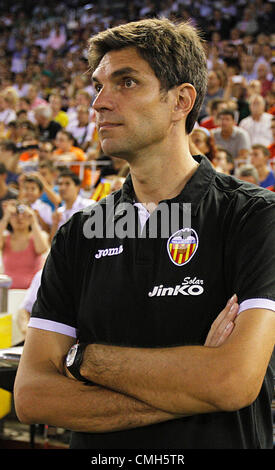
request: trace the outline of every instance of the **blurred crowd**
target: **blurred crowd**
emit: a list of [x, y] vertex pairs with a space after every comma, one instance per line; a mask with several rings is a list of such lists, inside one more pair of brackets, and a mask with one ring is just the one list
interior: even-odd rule
[[209, 73], [207, 93], [196, 126], [190, 137], [190, 150], [193, 155], [201, 153], [207, 156], [217, 170], [274, 191], [275, 185], [275, 65], [274, 2], [261, 0], [214, 1], [168, 0], [163, 1], [143, 0], [86, 1], [76, 0], [55, 3], [51, 0], [35, 2], [29, 0], [8, 2], [0, 0], [0, 239], [2, 254], [2, 270], [13, 278], [13, 288], [29, 288], [34, 275], [41, 269], [51, 241], [58, 227], [76, 211], [99, 200], [122, 185], [128, 173], [128, 165], [121, 159], [105, 157], [100, 147], [92, 105], [94, 93], [87, 66], [87, 39], [97, 32], [121, 23], [147, 17], [160, 16], [189, 21], [200, 29], [204, 40]]

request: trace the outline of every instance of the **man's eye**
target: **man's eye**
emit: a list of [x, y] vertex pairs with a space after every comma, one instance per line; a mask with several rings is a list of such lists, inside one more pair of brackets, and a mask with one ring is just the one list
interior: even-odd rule
[[136, 82], [131, 78], [126, 78], [124, 81], [124, 85], [126, 88], [130, 88], [136, 85]]
[[102, 85], [98, 84], [97, 83], [94, 87], [94, 88], [97, 94], [98, 93], [99, 93], [102, 87]]

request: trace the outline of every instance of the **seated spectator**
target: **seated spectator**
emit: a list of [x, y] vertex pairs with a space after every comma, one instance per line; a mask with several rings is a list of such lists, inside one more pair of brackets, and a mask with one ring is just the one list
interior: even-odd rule
[[25, 171], [33, 171], [37, 168], [39, 155], [38, 152], [38, 140], [36, 132], [30, 130], [25, 136], [20, 149], [19, 156], [19, 166]]
[[30, 110], [34, 110], [37, 106], [44, 105], [48, 105], [47, 101], [40, 97], [39, 95], [39, 91], [37, 86], [33, 84], [32, 83], [29, 87], [27, 95], [27, 99], [28, 98], [30, 103], [29, 108]]
[[228, 175], [232, 175], [232, 174], [234, 170], [234, 160], [232, 156], [227, 150], [220, 147], [218, 147], [214, 158], [212, 162], [215, 167], [216, 167], [216, 170]]
[[34, 113], [35, 120], [38, 125], [38, 127], [40, 138], [47, 140], [53, 141], [58, 133], [62, 128], [60, 124], [53, 119], [52, 114], [52, 110], [49, 105], [40, 105], [35, 108]]
[[246, 89], [247, 100], [249, 101], [250, 98], [254, 95], [260, 95], [261, 93], [261, 84], [259, 80], [253, 80], [247, 84], [247, 91]]
[[73, 136], [77, 142], [78, 146], [85, 151], [87, 150], [89, 146], [93, 144], [93, 140], [96, 129], [95, 123], [90, 121], [90, 115], [89, 108], [83, 106], [79, 106], [77, 110], [77, 120], [74, 124], [68, 125], [67, 129]]
[[240, 62], [241, 66], [241, 74], [245, 79], [248, 83], [253, 80], [257, 80], [257, 73], [254, 68], [255, 62], [255, 57], [252, 55], [244, 53], [245, 54], [242, 54]]
[[266, 112], [265, 111], [265, 102], [264, 98], [260, 95], [253, 95], [249, 100], [249, 106], [251, 115], [245, 118], [239, 123], [239, 127], [247, 131], [249, 135], [250, 141], [251, 146], [259, 143], [265, 146], [269, 146], [272, 142], [272, 138], [271, 125], [272, 115]]
[[227, 107], [227, 101], [221, 98], [213, 98], [215, 99], [209, 101], [207, 108], [208, 112], [209, 110], [209, 115], [200, 121], [200, 126], [206, 128], [210, 130], [218, 127], [219, 125], [217, 118], [218, 114], [222, 109], [226, 109]]
[[0, 94], [0, 122], [1, 122], [6, 126], [9, 122], [17, 120], [16, 119], [16, 114], [15, 110], [11, 107], [10, 99], [4, 94], [3, 90]]
[[258, 173], [256, 169], [253, 165], [249, 164], [241, 166], [236, 170], [235, 176], [239, 179], [256, 185], [259, 185], [259, 178]]
[[34, 275], [40, 270], [43, 264], [43, 257], [49, 249], [48, 236], [41, 230], [34, 210], [26, 206], [18, 205], [14, 202], [10, 201], [6, 201], [3, 205], [3, 216], [0, 222], [0, 248], [2, 251], [4, 273], [12, 278], [12, 283], [11, 288], [16, 289], [28, 289], [32, 280]]
[[220, 121], [220, 125], [217, 129], [213, 129], [213, 134], [216, 145], [225, 149], [232, 155], [234, 159], [244, 159], [248, 156], [250, 148], [250, 142], [248, 133], [243, 129], [237, 126], [235, 120], [234, 111], [227, 109], [228, 110], [223, 110], [218, 114], [218, 118]]
[[32, 122], [28, 120], [24, 120], [20, 121], [16, 121], [18, 122], [17, 128], [18, 140], [17, 144], [18, 148], [21, 148], [26, 137], [26, 136], [31, 135], [36, 139], [37, 137], [36, 125]]
[[52, 112], [52, 119], [61, 125], [62, 128], [66, 128], [68, 126], [69, 120], [68, 114], [64, 111], [62, 109], [62, 97], [57, 93], [52, 93], [49, 97], [49, 102]]
[[29, 206], [36, 211], [39, 222], [43, 230], [49, 233], [52, 222], [52, 211], [51, 207], [40, 199], [43, 193], [43, 185], [40, 179], [34, 176], [23, 174], [19, 177], [20, 187], [19, 200], [25, 204]]
[[262, 62], [257, 66], [257, 80], [259, 80], [261, 84], [261, 94], [264, 98], [265, 97], [267, 93], [271, 88], [272, 84], [271, 80], [268, 79], [268, 75], [269, 71], [268, 67], [266, 63]]
[[52, 219], [51, 240], [56, 232], [58, 228], [62, 225], [76, 212], [95, 203], [90, 199], [86, 199], [80, 196], [79, 192], [80, 190], [80, 181], [77, 175], [73, 172], [65, 171], [60, 173], [58, 177], [58, 181], [59, 193], [63, 203], [64, 204], [60, 207], [53, 213]]
[[201, 119], [207, 115], [207, 106], [210, 100], [212, 100], [215, 98], [222, 98], [224, 93], [223, 86], [224, 88], [224, 77], [223, 73], [219, 70], [210, 70], [208, 76], [208, 83], [207, 92], [205, 97], [203, 103], [200, 114]]
[[8, 140], [0, 141], [0, 162], [4, 163], [6, 168], [7, 173], [6, 180], [6, 184], [9, 186], [17, 186], [17, 182], [21, 171], [18, 166], [18, 162], [19, 156], [18, 149], [14, 142]]
[[[212, 133], [207, 129], [202, 127], [198, 127], [193, 130], [190, 136], [191, 142], [191, 151], [192, 155], [199, 154], [203, 154], [212, 162], [215, 157], [216, 151], [216, 147], [214, 139]], [[195, 145], [192, 148], [192, 142]]]
[[81, 177], [81, 171], [80, 166], [76, 165], [69, 165], [70, 162], [81, 161], [86, 161], [86, 156], [84, 152], [81, 148], [74, 145], [74, 138], [71, 133], [64, 130], [60, 130], [57, 134], [55, 142], [57, 149], [52, 153], [56, 160], [60, 164], [65, 164], [82, 179], [82, 183], [81, 186], [86, 189], [90, 189], [91, 185], [91, 172], [90, 168], [83, 168], [83, 179]]
[[47, 204], [51, 207], [52, 211], [61, 204], [61, 198], [58, 191], [58, 185], [56, 184], [57, 174], [57, 168], [54, 166], [52, 161], [48, 160], [49, 161], [43, 161], [39, 164], [38, 168], [38, 172], [31, 174], [39, 179], [43, 186], [43, 192], [40, 197], [41, 201]]
[[44, 140], [45, 139], [40, 139], [38, 145], [39, 162], [42, 163], [43, 161], [47, 161], [49, 160], [54, 161], [53, 150], [54, 152], [54, 145], [52, 141]]
[[15, 76], [15, 81], [13, 85], [13, 87], [16, 91], [19, 98], [27, 96], [29, 85], [30, 84], [26, 83], [26, 75], [23, 71], [22, 73], [16, 73]]
[[4, 163], [0, 163], [0, 220], [3, 216], [3, 211], [2, 206], [3, 202], [9, 200], [13, 199], [17, 199], [18, 195], [18, 191], [8, 187], [6, 180], [7, 178], [7, 171], [6, 167]]
[[251, 163], [256, 169], [258, 173], [259, 179], [259, 185], [264, 188], [272, 190], [275, 184], [275, 177], [268, 163], [270, 155], [268, 148], [260, 144], [256, 144], [252, 146], [251, 153]]

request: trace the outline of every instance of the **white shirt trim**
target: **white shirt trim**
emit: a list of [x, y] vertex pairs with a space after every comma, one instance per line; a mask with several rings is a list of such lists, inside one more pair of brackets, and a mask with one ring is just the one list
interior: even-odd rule
[[63, 334], [71, 337], [76, 338], [76, 329], [65, 324], [49, 320], [37, 318], [35, 317], [31, 317], [27, 327], [31, 327], [40, 329], [54, 332]]
[[269, 299], [263, 298], [251, 298], [253, 299], [248, 299], [242, 302], [241, 303], [239, 307], [239, 314], [243, 311], [249, 309], [255, 308], [259, 308], [271, 310], [275, 312], [275, 301]]

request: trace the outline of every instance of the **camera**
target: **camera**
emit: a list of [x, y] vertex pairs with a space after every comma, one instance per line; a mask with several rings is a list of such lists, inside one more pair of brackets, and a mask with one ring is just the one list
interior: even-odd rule
[[18, 214], [23, 213], [25, 212], [25, 208], [23, 204], [17, 204], [16, 207], [16, 211]]

